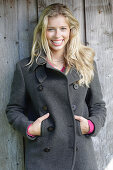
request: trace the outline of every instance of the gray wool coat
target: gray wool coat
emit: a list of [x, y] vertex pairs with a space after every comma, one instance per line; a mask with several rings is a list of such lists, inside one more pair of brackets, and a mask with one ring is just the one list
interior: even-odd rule
[[[28, 170], [94, 170], [98, 170], [97, 165], [95, 157], [93, 145], [91, 137], [97, 135], [101, 128], [104, 124], [106, 115], [106, 111], [105, 104], [102, 98], [101, 88], [99, 82], [97, 70], [95, 65], [95, 71], [94, 78], [90, 84], [90, 89], [85, 86], [79, 86], [77, 83], [80, 78], [80, 75], [73, 66], [67, 75], [62, 72], [54, 68], [46, 62], [43, 58], [39, 58], [37, 64], [35, 60], [30, 70], [29, 68], [24, 66], [30, 61], [30, 57], [20, 60], [16, 65], [11, 91], [10, 99], [6, 109], [6, 113], [8, 118], [9, 123], [24, 136], [25, 142], [25, 169]], [[48, 111], [50, 114], [49, 118], [43, 121], [41, 125], [41, 136], [37, 136], [33, 138], [27, 135], [27, 127], [34, 121], [41, 116], [47, 113]], [[93, 133], [89, 135], [83, 135], [81, 132], [80, 125], [79, 121], [75, 120], [74, 115], [82, 116], [90, 120], [94, 123], [95, 128]]]

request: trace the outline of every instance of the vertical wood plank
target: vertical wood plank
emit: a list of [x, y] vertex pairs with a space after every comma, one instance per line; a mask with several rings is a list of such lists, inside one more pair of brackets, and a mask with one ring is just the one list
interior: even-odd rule
[[85, 44], [85, 29], [84, 28], [85, 22], [84, 18], [85, 20], [84, 16], [85, 18], [84, 13], [84, 1], [82, 0], [77, 1], [79, 0], [73, 0], [72, 3], [73, 1], [72, 6], [72, 10], [75, 17], [75, 19], [76, 17], [80, 24], [80, 34], [82, 43]]
[[29, 46], [29, 54], [31, 54], [32, 43], [33, 39], [33, 35], [34, 29], [38, 21], [38, 11], [37, 0], [31, 0], [32, 1], [29, 1], [28, 8], [29, 22], [28, 20], [29, 23], [28, 28], [29, 32], [28, 30], [29, 37], [28, 35], [29, 40], [28, 38]]
[[29, 22], [28, 7], [28, 3], [29, 1], [24, 0], [22, 1], [18, 1], [18, 30], [19, 46], [19, 58], [21, 59], [26, 57], [29, 56], [29, 43], [28, 39], [29, 40], [28, 36], [29, 36], [28, 32]]
[[94, 138], [94, 145], [99, 168], [99, 170], [103, 170], [106, 168], [110, 161], [113, 157], [113, 131], [112, 133], [113, 125], [113, 92], [112, 88], [113, 84], [113, 1], [111, 0], [94, 0], [96, 1], [90, 0], [85, 0], [85, 4], [86, 24], [86, 36], [89, 47], [90, 46], [95, 49], [96, 54], [95, 59], [97, 64], [99, 75], [100, 80], [102, 88], [103, 95], [106, 102], [107, 110], [107, 118], [106, 123], [104, 127], [96, 138]]
[[18, 30], [19, 46], [19, 57], [20, 59], [25, 58], [30, 56], [31, 52], [32, 41], [33, 33], [34, 28], [37, 22], [37, 9], [36, 2], [35, 0], [31, 1], [33, 0], [25, 0], [21, 1], [18, 1]]
[[0, 102], [0, 126], [1, 124], [0, 133], [1, 138], [0, 147], [0, 169], [3, 170], [22, 170], [23, 166], [23, 155], [22, 146], [23, 148], [22, 139], [18, 133], [13, 130], [8, 123], [5, 113], [5, 111], [6, 105], [9, 99], [10, 88], [12, 79], [12, 77], [14, 70], [14, 66], [15, 64], [18, 60], [18, 39], [17, 10], [17, 2], [15, 1], [9, 1], [1, 0], [0, 3], [0, 97], [1, 95]]

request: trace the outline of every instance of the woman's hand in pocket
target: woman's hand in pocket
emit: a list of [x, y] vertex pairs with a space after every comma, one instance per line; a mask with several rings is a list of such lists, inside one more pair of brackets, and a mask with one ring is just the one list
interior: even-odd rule
[[81, 116], [74, 115], [75, 119], [79, 121], [80, 122], [80, 126], [82, 134], [87, 134], [89, 132], [90, 128], [88, 122], [89, 121], [85, 118]]
[[29, 130], [28, 130], [30, 134], [36, 136], [34, 135], [40, 136], [41, 134], [41, 125], [42, 121], [43, 121], [49, 117], [49, 113], [46, 114], [40, 117], [35, 121], [33, 123], [29, 128]]

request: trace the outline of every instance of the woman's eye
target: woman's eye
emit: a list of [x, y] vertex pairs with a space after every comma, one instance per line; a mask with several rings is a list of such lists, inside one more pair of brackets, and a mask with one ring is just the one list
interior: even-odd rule
[[66, 28], [64, 27], [62, 28], [60, 29], [62, 30], [66, 30]]
[[[46, 30], [51, 31], [55, 31], [57, 29], [53, 28], [49, 28]], [[64, 27], [60, 28], [60, 30], [65, 31], [66, 29], [67, 28]]]
[[48, 31], [53, 31], [55, 29], [50, 28], [52, 29], [48, 29]]

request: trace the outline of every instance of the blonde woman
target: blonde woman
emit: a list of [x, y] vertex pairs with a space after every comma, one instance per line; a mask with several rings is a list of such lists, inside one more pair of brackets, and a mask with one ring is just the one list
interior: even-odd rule
[[25, 137], [25, 169], [30, 170], [98, 170], [91, 136], [96, 136], [105, 122], [106, 112], [105, 104], [103, 100], [95, 62], [94, 61], [94, 51], [90, 48], [83, 45], [80, 41], [79, 28], [79, 24], [68, 8], [65, 5], [57, 3], [58, 4], [53, 4], [45, 8], [41, 15], [38, 23], [34, 31], [33, 44], [32, 46], [31, 57], [23, 59], [16, 64], [16, 68], [12, 85], [10, 100], [7, 106], [6, 113], [10, 124]]

